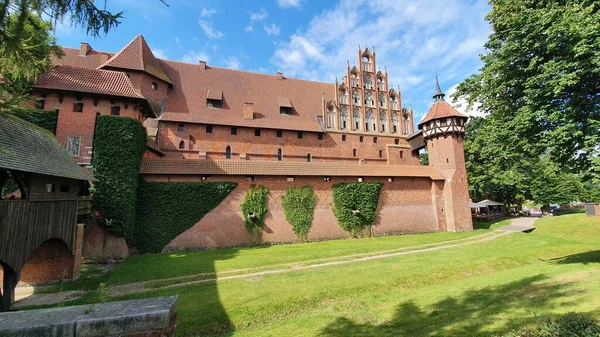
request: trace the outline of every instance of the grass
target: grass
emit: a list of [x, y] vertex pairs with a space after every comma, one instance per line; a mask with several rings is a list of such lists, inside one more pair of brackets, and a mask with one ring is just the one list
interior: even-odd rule
[[[490, 336], [523, 325], [536, 324], [542, 318], [574, 311], [600, 317], [600, 220], [577, 214], [540, 219], [536, 223], [537, 229], [531, 234], [515, 233], [494, 240], [456, 248], [272, 275], [249, 279], [236, 279], [165, 289], [119, 297], [123, 299], [158, 296], [178, 295], [178, 336], [216, 335], [221, 336], [358, 336]], [[483, 229], [470, 233], [442, 233], [303, 244], [296, 245], [183, 253], [184, 257], [173, 257], [169, 254], [141, 256], [131, 262], [127, 261], [113, 271], [110, 280], [140, 280], [141, 275], [118, 275], [127, 272], [140, 272], [147, 279], [156, 279], [154, 262], [161, 268], [187, 268], [184, 273], [201, 270], [224, 271], [228, 269], [252, 267], [266, 263], [282, 263], [287, 261], [393, 248], [402, 245], [410, 246], [464, 237], [487, 231]], [[198, 265], [195, 269], [180, 260], [191, 256]], [[95, 301], [94, 295], [90, 294], [78, 303]], [[160, 275], [183, 274], [175, 271], [160, 271]], [[502, 224], [498, 221], [488, 227], [495, 228]], [[140, 271], [144, 265], [153, 271]]]

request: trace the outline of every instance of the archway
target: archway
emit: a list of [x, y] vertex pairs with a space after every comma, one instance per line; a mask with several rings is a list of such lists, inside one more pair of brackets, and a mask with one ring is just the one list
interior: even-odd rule
[[22, 268], [21, 273], [20, 282], [32, 284], [68, 279], [72, 279], [73, 275], [73, 270], [75, 258], [64, 241], [56, 238], [53, 238], [45, 241], [36, 248], [28, 258]]

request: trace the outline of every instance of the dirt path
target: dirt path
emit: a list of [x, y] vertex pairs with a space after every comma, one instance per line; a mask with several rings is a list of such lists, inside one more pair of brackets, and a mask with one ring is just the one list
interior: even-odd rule
[[[421, 245], [373, 252], [356, 254], [327, 258], [280, 264], [252, 268], [229, 270], [217, 273], [203, 273], [150, 281], [139, 282], [109, 287], [107, 293], [110, 297], [134, 293], [144, 292], [211, 282], [235, 279], [260, 280], [262, 276], [286, 273], [303, 270], [328, 267], [407, 255], [417, 254], [466, 246], [489, 241], [520, 231], [531, 228], [537, 219], [529, 218], [517, 218], [512, 221], [510, 225], [494, 231], [471, 237]], [[76, 299], [86, 294], [86, 291], [69, 292], [69, 294], [60, 293], [48, 294], [32, 294], [23, 289], [23, 296], [17, 294], [17, 302], [15, 302], [15, 308], [37, 305], [48, 305]]]

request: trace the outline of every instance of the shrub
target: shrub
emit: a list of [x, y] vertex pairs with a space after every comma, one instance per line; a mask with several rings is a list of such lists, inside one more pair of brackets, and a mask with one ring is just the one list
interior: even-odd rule
[[12, 113], [16, 116], [31, 123], [40, 127], [48, 130], [54, 134], [56, 133], [56, 128], [57, 124], [58, 114], [56, 111], [49, 111], [17, 108], [12, 110]]
[[560, 317], [546, 320], [539, 328], [523, 328], [513, 332], [508, 333], [503, 337], [587, 337], [600, 337], [600, 325], [598, 321], [592, 318], [576, 313], [570, 313]]
[[289, 188], [285, 190], [285, 195], [282, 196], [282, 203], [286, 219], [291, 225], [294, 232], [300, 239], [305, 240], [312, 224], [314, 209], [317, 199], [312, 187], [311, 185], [298, 188]]
[[177, 236], [194, 225], [210, 211], [222, 202], [238, 184], [233, 182], [166, 182], [150, 183], [140, 180], [138, 191], [138, 201], [136, 225], [133, 246], [143, 252], [160, 252], [162, 248]]
[[246, 192], [244, 201], [241, 205], [241, 209], [245, 220], [246, 227], [249, 233], [259, 234], [263, 227], [266, 214], [268, 211], [268, 195], [269, 191], [266, 187], [251, 185], [249, 190]]
[[340, 226], [354, 237], [361, 236], [365, 229], [370, 227], [376, 216], [380, 191], [383, 184], [378, 182], [371, 183], [340, 183], [333, 185], [333, 198], [334, 204], [333, 211], [337, 219]]
[[135, 225], [138, 178], [138, 172], [141, 160], [146, 148], [146, 130], [139, 121], [131, 118], [112, 116], [97, 116], [93, 155], [93, 175], [97, 180], [94, 185], [93, 194], [93, 207], [100, 212], [100, 222], [110, 232], [118, 236], [122, 236], [130, 243]]

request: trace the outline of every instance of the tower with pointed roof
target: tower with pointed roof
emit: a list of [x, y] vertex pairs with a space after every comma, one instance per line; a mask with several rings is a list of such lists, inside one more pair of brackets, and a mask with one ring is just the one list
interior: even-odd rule
[[443, 186], [434, 186], [434, 189], [439, 189], [437, 196], [438, 220], [441, 224], [440, 229], [444, 228], [448, 231], [459, 231], [472, 230], [472, 225], [466, 168], [463, 146], [464, 128], [468, 117], [460, 113], [444, 100], [445, 95], [440, 88], [439, 82], [436, 75], [435, 92], [433, 96], [434, 102], [429, 111], [418, 125], [423, 135], [423, 140], [425, 141], [429, 157], [429, 164], [437, 169], [445, 179]]

